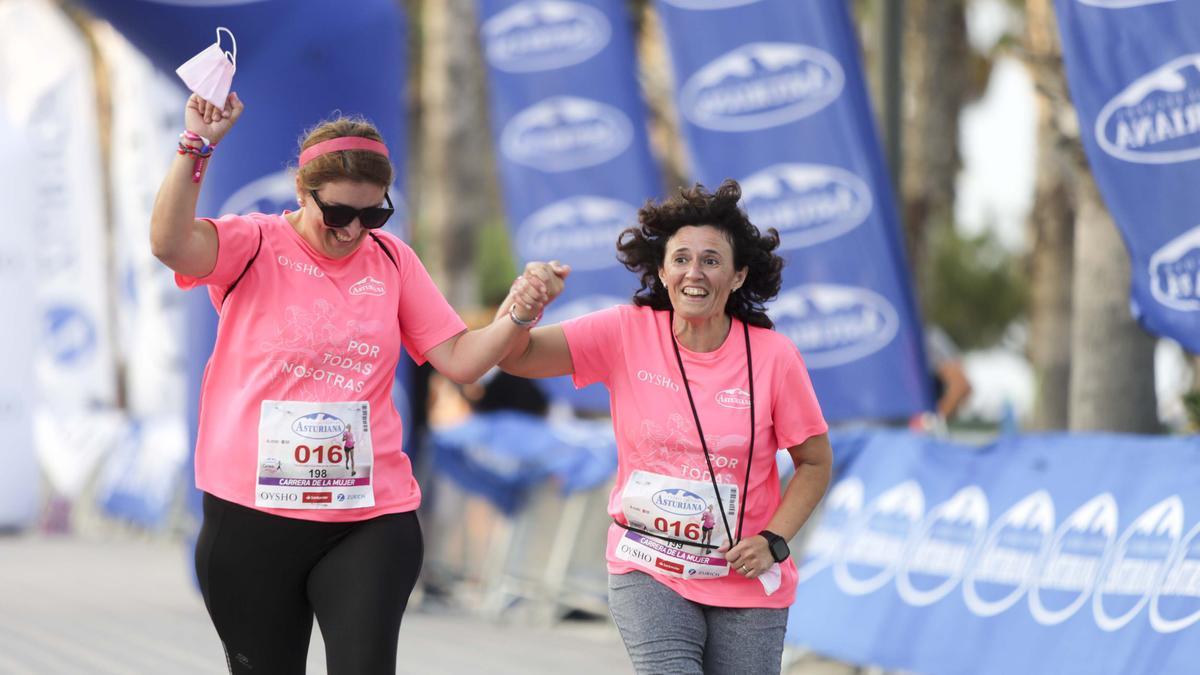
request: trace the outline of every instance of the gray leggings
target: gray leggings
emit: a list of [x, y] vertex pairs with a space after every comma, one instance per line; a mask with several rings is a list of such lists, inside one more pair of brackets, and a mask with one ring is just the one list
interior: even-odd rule
[[788, 613], [787, 609], [753, 608], [727, 608], [704, 605], [686, 599], [645, 573], [609, 574], [610, 611], [638, 675], [696, 674], [725, 675], [780, 673], [784, 638]]

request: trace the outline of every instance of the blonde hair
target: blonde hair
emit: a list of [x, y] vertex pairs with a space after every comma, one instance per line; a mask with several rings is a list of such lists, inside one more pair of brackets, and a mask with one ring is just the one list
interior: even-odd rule
[[[342, 150], [324, 154], [314, 158], [298, 169], [297, 176], [300, 187], [306, 190], [316, 190], [326, 183], [345, 180], [370, 183], [387, 188], [391, 186], [394, 176], [394, 170], [388, 158], [380, 154], [364, 150]], [[305, 132], [300, 144], [300, 152], [315, 144], [336, 138], [354, 136], [384, 142], [383, 138], [374, 125], [361, 116], [338, 116], [320, 123]]]

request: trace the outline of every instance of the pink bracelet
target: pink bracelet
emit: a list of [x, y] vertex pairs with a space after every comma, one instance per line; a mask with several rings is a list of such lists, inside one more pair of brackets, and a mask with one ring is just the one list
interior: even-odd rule
[[[180, 135], [180, 154], [191, 154], [196, 157], [193, 166], [192, 183], [199, 183], [207, 158], [211, 155], [217, 144], [211, 142], [206, 138], [189, 130], [185, 129]], [[198, 141], [202, 143], [201, 147], [197, 149], [187, 145], [184, 141]], [[192, 148], [191, 150], [184, 150], [185, 147]]]

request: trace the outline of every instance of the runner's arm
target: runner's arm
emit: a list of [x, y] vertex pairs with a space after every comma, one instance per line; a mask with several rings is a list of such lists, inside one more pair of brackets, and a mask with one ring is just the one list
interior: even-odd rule
[[811, 437], [799, 445], [787, 449], [797, 470], [787, 484], [781, 503], [765, 529], [775, 533], [787, 540], [792, 539], [809, 518], [824, 495], [831, 479], [833, 455], [827, 432]]
[[[156, 196], [151, 216], [151, 250], [156, 257], [173, 270], [187, 276], [202, 277], [211, 273], [216, 264], [218, 248], [216, 228], [207, 220], [196, 219], [195, 214], [201, 182], [192, 180], [196, 161], [192, 155], [176, 154]], [[185, 128], [209, 139], [214, 144], [226, 134], [245, 108], [235, 93], [230, 93], [223, 111], [193, 94], [188, 100], [185, 115]], [[197, 147], [202, 144], [198, 141], [186, 142]]]
[[[474, 382], [509, 354], [530, 344], [530, 327], [517, 325], [510, 314], [510, 309], [518, 320], [531, 320], [540, 316], [545, 306], [562, 292], [564, 279], [569, 273], [569, 267], [555, 262], [548, 263], [532, 262], [526, 265], [525, 273], [514, 282], [507, 298], [491, 323], [486, 327], [461, 333], [448, 339], [427, 352], [426, 357], [439, 372], [461, 385]], [[562, 342], [565, 349], [565, 337]]]

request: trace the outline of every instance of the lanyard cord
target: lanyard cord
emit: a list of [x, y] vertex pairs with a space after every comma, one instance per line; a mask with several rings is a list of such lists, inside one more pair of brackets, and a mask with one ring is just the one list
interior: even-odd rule
[[701, 445], [717, 502], [731, 547], [739, 543], [744, 515], [754, 448], [755, 430], [753, 373], [748, 325], [743, 321], [748, 376], [749, 380], [750, 422], [750, 439], [745, 480], [737, 526], [738, 538], [734, 539], [720, 495], [697, 409], [694, 401], [673, 328], [673, 309], [669, 314], [669, 329], [672, 339], [672, 344], [699, 436]]

